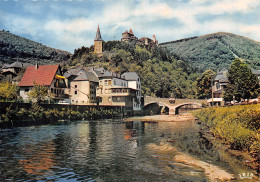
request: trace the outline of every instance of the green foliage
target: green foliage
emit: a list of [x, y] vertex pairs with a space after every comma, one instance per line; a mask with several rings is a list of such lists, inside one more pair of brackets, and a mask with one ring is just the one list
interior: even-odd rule
[[212, 82], [211, 84], [213, 78], [216, 73], [214, 71], [210, 70], [206, 70], [197, 80], [196, 88], [197, 90], [197, 96], [200, 100], [201, 99], [209, 98], [211, 94], [212, 88], [212, 84], [211, 86]]
[[196, 111], [195, 114], [201, 121], [209, 125], [215, 136], [225, 140], [226, 142], [230, 143], [231, 147], [237, 149], [244, 149], [259, 153], [260, 151], [260, 109], [260, 104], [256, 105], [237, 106], [227, 107], [209, 108]]
[[[170, 97], [172, 94], [179, 98], [192, 98], [195, 96], [196, 88], [195, 82], [197, 77], [196, 71], [185, 62], [180, 60], [176, 60], [174, 55], [170, 53], [167, 49], [155, 46], [135, 46], [129, 43], [118, 41], [108, 41], [103, 43], [104, 52], [102, 57], [98, 57], [94, 54], [82, 54], [82, 56], [75, 59], [69, 64], [72, 66], [88, 66], [98, 62], [102, 63], [110, 63], [104, 68], [113, 72], [122, 73], [130, 71], [131, 72], [136, 72], [141, 77], [142, 87], [142, 94], [150, 95], [154, 96], [155, 95], [159, 97]], [[90, 57], [89, 61], [84, 60], [84, 57]]]
[[229, 67], [231, 63], [235, 58], [239, 58], [246, 59], [249, 66], [256, 69], [260, 69], [260, 61], [259, 63], [260, 55], [260, 43], [249, 39], [248, 38], [229, 33], [216, 33], [203, 36], [190, 38], [177, 41], [170, 42], [162, 45], [168, 49], [180, 59], [191, 64], [195, 68], [201, 73], [209, 69], [215, 70]]
[[41, 44], [10, 33], [5, 31], [0, 31], [0, 51], [2, 56], [1, 59], [2, 63], [9, 63], [9, 64], [15, 61], [17, 61], [17, 57], [19, 57], [19, 61], [29, 63], [35, 64], [36, 60], [42, 64], [48, 64], [60, 62], [69, 60], [71, 55], [70, 53], [65, 51], [59, 50], [45, 46]]
[[21, 108], [20, 109], [13, 107], [13, 103], [4, 110], [6, 111], [0, 111], [0, 117], [4, 122], [21, 121], [46, 121], [51, 122], [56, 121], [61, 119], [68, 120], [77, 120], [88, 119], [92, 120], [99, 119], [106, 119], [113, 118], [117, 117], [120, 113], [120, 111], [118, 110], [112, 109], [94, 108], [96, 107], [90, 108], [88, 108], [84, 111], [85, 110], [81, 111], [71, 109], [67, 109], [67, 110], [64, 108], [60, 110], [58, 108], [50, 109], [45, 109], [37, 103], [32, 103], [31, 107], [29, 109]]
[[28, 94], [28, 95], [31, 100], [35, 99], [38, 103], [42, 102], [46, 100], [48, 94], [48, 90], [47, 86], [36, 84], [38, 83], [34, 83], [34, 87], [33, 88]]
[[226, 90], [224, 96], [225, 101], [230, 101], [234, 98], [232, 97], [235, 96], [235, 99], [239, 101], [242, 99], [246, 99], [253, 98], [257, 97], [259, 92], [259, 81], [256, 75], [252, 73], [251, 69], [247, 66], [247, 64], [239, 59], [235, 59], [232, 63], [229, 69], [228, 74], [229, 83]]
[[11, 101], [16, 100], [18, 96], [18, 92], [19, 90], [17, 86], [17, 85], [12, 84], [8, 82], [0, 82], [0, 100], [5, 101]]

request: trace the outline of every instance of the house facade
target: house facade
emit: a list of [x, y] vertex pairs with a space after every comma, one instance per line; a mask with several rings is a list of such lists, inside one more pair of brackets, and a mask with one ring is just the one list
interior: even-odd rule
[[[213, 81], [212, 92], [213, 97], [210, 98], [206, 101], [212, 106], [224, 106], [225, 104], [225, 102], [223, 96], [225, 90], [229, 82], [228, 77], [228, 70], [226, 69], [221, 69], [223, 70], [219, 71]], [[251, 68], [252, 73], [256, 75], [258, 78], [260, 83], [260, 72], [259, 70], [255, 70]]]
[[82, 70], [75, 79], [71, 82], [70, 86], [70, 90], [71, 104], [80, 105], [96, 105], [97, 103], [96, 93], [96, 89], [98, 86], [98, 82], [99, 82], [98, 78], [95, 74], [91, 72], [87, 72], [83, 70]]
[[18, 62], [15, 62], [11, 64], [6, 64], [0, 69], [0, 73], [1, 73], [3, 77], [3, 81], [7, 81], [9, 82], [16, 83], [19, 72], [23, 69], [27, 68], [30, 64], [26, 63], [22, 63], [17, 61]]
[[21, 80], [18, 85], [20, 88], [20, 95], [23, 99], [25, 101], [29, 101], [28, 93], [31, 91], [35, 84], [46, 86], [48, 89], [48, 98], [45, 99], [51, 99], [55, 101], [56, 102], [63, 99], [68, 98], [68, 95], [65, 94], [66, 85], [65, 83], [65, 79], [62, 75], [61, 69], [59, 65], [40, 65], [40, 67], [37, 63], [35, 66], [29, 66], [26, 70]]
[[213, 95], [213, 98], [210, 98], [206, 101], [212, 106], [224, 106], [225, 102], [224, 101], [223, 95], [224, 91], [229, 83], [227, 73], [228, 75], [228, 70], [226, 69], [221, 69], [223, 70], [219, 71], [213, 81], [212, 91]]
[[133, 110], [141, 110], [142, 107], [141, 96], [142, 98], [141, 93], [141, 80], [139, 76], [136, 72], [125, 72], [122, 76], [126, 81], [127, 79], [128, 85], [128, 87], [133, 89], [136, 90], [136, 97], [134, 97], [132, 103], [133, 101]]
[[96, 89], [96, 95], [98, 100], [98, 104], [101, 105], [107, 105], [124, 106], [126, 111], [131, 111], [134, 109], [133, 106], [133, 99], [136, 98], [136, 90], [128, 86], [128, 81], [121, 75], [117, 73], [113, 73], [109, 71], [99, 69], [99, 70], [92, 69], [92, 73], [93, 72], [98, 76], [99, 80], [99, 84], [97, 88]]

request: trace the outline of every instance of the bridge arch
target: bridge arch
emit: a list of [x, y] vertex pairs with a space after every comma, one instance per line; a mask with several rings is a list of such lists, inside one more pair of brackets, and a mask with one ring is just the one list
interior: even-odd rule
[[191, 105], [195, 105], [199, 108], [202, 108], [202, 104], [200, 103], [192, 102], [188, 102], [190, 103], [182, 103], [174, 106], [174, 112], [175, 116], [177, 114], [179, 114], [179, 109], [183, 106], [189, 105], [193, 106]]
[[[151, 103], [147, 103], [143, 108], [143, 110], [149, 114], [151, 113], [156, 114], [161, 114], [165, 112], [169, 112], [169, 111], [171, 107], [171, 106], [162, 102], [149, 102]], [[156, 105], [158, 106], [157, 108], [152, 106]]]

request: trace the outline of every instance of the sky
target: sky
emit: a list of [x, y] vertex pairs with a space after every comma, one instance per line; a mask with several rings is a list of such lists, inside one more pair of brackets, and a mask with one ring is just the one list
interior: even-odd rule
[[260, 42], [260, 0], [0, 0], [0, 28], [15, 34], [43, 44], [47, 46], [68, 51], [73, 53], [75, 49], [85, 46], [91, 46], [93, 43], [98, 25], [99, 25], [103, 41], [116, 40], [121, 40], [122, 33], [131, 28], [137, 38], [148, 37], [152, 38], [154, 33], [159, 43], [219, 32], [228, 32], [244, 36]]

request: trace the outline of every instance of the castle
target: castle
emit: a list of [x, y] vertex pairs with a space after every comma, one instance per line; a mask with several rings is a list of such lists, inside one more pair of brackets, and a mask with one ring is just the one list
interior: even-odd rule
[[139, 39], [135, 36], [131, 28], [130, 29], [129, 31], [125, 31], [122, 35], [121, 41], [126, 42], [135, 43], [133, 44], [142, 45], [158, 45], [158, 39], [157, 41], [155, 36], [154, 34], [152, 39], [151, 39], [147, 37], [143, 37]]
[[[131, 28], [130, 29], [129, 31], [125, 31], [122, 35], [121, 41], [123, 42], [127, 42], [132, 43], [138, 45], [143, 45], [147, 46], [154, 45], [158, 46], [158, 39], [157, 41], [155, 36], [154, 34], [152, 39], [151, 39], [147, 37], [143, 37], [139, 39], [135, 36]], [[97, 29], [96, 36], [94, 40], [94, 53], [101, 54], [103, 50], [102, 49], [102, 41], [100, 30], [98, 25]]]

